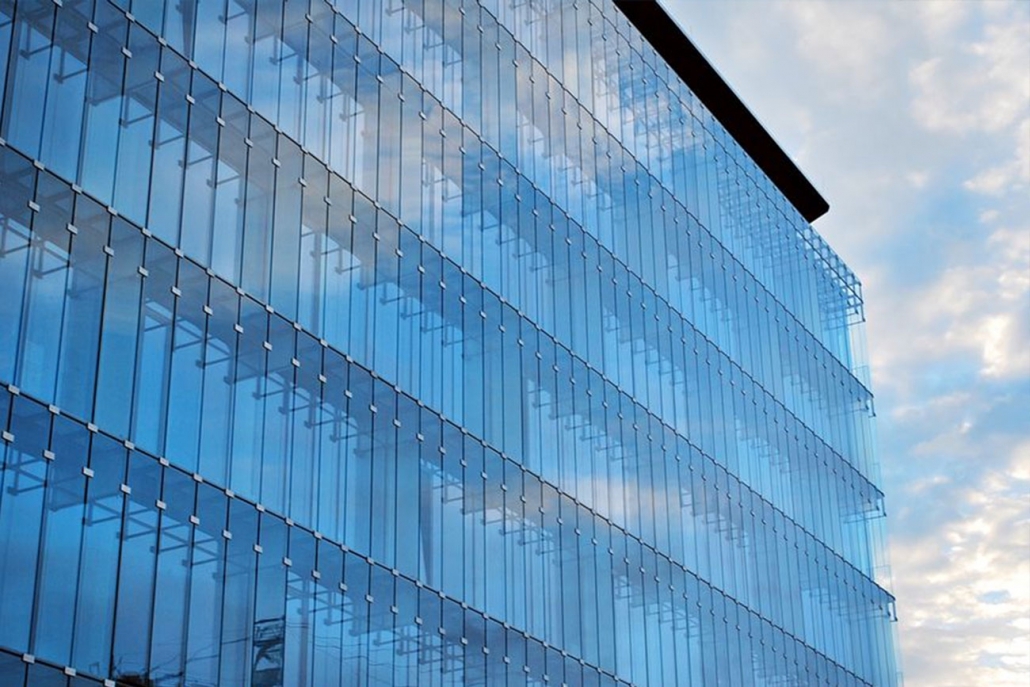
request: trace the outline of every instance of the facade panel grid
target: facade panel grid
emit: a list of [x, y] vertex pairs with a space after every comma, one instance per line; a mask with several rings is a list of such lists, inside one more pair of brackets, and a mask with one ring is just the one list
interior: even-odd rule
[[532, 684], [894, 684], [891, 594], [879, 583], [882, 506], [870, 430], [872, 403], [852, 341], [862, 310], [856, 279], [612, 5], [390, 0], [353, 2], [0, 1], [0, 383], [0, 425], [5, 426], [0, 492], [0, 651], [0, 669], [11, 681], [108, 679], [131, 685]]

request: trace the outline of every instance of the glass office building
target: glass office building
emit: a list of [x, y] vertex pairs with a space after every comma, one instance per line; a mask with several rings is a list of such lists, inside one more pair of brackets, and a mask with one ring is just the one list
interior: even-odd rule
[[659, 686], [894, 685], [893, 598], [883, 581], [882, 503], [872, 442], [872, 404], [861, 347], [862, 298], [857, 279], [810, 226], [826, 204], [656, 4], [635, 0], [0, 0], [0, 685], [275, 687], [410, 685]]

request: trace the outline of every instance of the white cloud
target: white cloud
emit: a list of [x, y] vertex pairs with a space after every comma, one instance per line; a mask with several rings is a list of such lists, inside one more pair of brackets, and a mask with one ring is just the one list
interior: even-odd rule
[[966, 181], [963, 185], [968, 190], [987, 195], [1001, 195], [1010, 184], [1013, 177], [1013, 170], [1011, 165], [1007, 164], [1002, 166], [994, 167], [981, 171], [974, 177]]
[[926, 171], [916, 171], [910, 172], [906, 175], [906, 179], [913, 188], [920, 189], [925, 188], [930, 179], [930, 174]]
[[[945, 687], [1025, 685], [1030, 665], [1030, 636], [1027, 621], [1030, 598], [1030, 508], [1026, 496], [1030, 487], [1030, 453], [1025, 446], [991, 464], [1001, 464], [971, 480], [936, 480], [931, 485], [936, 501], [952, 503], [947, 509], [935, 509], [932, 515], [943, 518], [938, 524], [940, 537], [919, 533], [894, 537], [895, 591], [898, 595], [903, 628], [900, 636], [906, 659], [907, 684]], [[973, 438], [949, 449], [937, 445], [936, 460], [974, 459], [982, 455]], [[901, 512], [894, 528], [920, 516], [918, 511]], [[926, 485], [916, 485], [904, 495], [923, 500]]]
[[909, 71], [909, 79], [914, 91], [912, 114], [916, 121], [929, 130], [962, 134], [978, 131], [995, 132], [1010, 126], [1024, 117], [1030, 97], [1030, 83], [1026, 78], [1027, 65], [1030, 61], [1030, 24], [1019, 20], [1023, 12], [1017, 8], [1010, 16], [999, 19], [998, 23], [987, 25], [978, 40], [969, 40], [959, 45], [959, 51], [924, 59]]
[[[1012, 192], [1024, 192], [1030, 181], [1030, 81], [1027, 74], [1030, 63], [1030, 17], [1026, 16], [1027, 5], [1004, 3], [983, 3], [985, 24], [980, 34], [956, 40], [957, 49], [921, 60], [910, 69], [908, 77], [913, 90], [911, 112], [915, 121], [928, 131], [964, 136], [985, 132], [994, 133], [1008, 132], [1015, 154], [1002, 162], [980, 167], [963, 185], [967, 190], [989, 196], [1000, 196]], [[924, 15], [937, 17], [941, 25], [956, 27], [955, 20], [964, 10], [938, 8]]]
[[823, 83], [833, 87], [834, 92], [864, 99], [873, 98], [880, 90], [885, 63], [878, 57], [889, 53], [897, 35], [884, 13], [871, 12], [860, 4], [849, 4], [818, 2], [782, 2], [777, 7], [791, 19], [797, 40], [797, 49], [814, 68], [830, 78]]
[[916, 17], [920, 20], [926, 35], [929, 39], [951, 40], [953, 33], [962, 26], [963, 22], [968, 18], [971, 10], [970, 4], [951, 0], [926, 0], [914, 4]]
[[974, 192], [994, 196], [1000, 196], [1008, 192], [1022, 192], [1030, 183], [1030, 118], [1026, 118], [1016, 128], [1016, 142], [1014, 158], [997, 166], [986, 168], [964, 183], [965, 188]]
[[874, 386], [880, 389], [914, 382], [909, 370], [931, 363], [950, 364], [964, 355], [972, 354], [978, 358], [977, 368], [982, 376], [994, 378], [1017, 378], [1030, 374], [1030, 238], [1030, 228], [1015, 230], [1002, 227], [989, 235], [982, 254], [970, 253], [966, 260], [942, 269], [936, 278], [923, 287], [897, 296], [889, 302], [870, 302], [871, 327], [877, 346], [873, 351]]

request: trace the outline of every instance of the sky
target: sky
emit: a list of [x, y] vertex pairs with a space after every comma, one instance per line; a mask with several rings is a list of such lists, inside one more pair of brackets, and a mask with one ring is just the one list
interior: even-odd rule
[[1027, 687], [1030, 683], [1030, 0], [662, 0], [664, 6], [830, 203], [830, 211], [814, 225], [862, 280], [888, 526], [902, 668], [906, 687]]

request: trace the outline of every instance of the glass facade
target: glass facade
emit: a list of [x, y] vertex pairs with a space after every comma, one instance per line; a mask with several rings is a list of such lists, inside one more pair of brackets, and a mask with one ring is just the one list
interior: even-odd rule
[[346, 686], [894, 685], [893, 596], [886, 590], [870, 394], [861, 343], [862, 299], [856, 278], [610, 0], [0, 0], [0, 685]]

